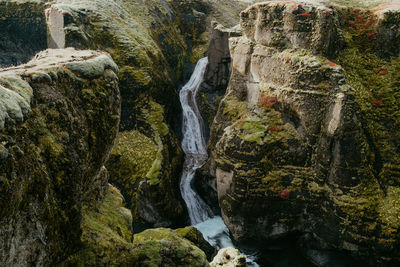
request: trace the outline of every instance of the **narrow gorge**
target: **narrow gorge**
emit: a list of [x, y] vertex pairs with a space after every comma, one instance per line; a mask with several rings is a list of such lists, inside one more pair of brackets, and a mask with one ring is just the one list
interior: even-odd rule
[[281, 267], [400, 266], [400, 3], [396, 0], [301, 0], [297, 1], [217, 0], [86, 0], [0, 0], [0, 266], [200, 266], [222, 267], [268, 266]]

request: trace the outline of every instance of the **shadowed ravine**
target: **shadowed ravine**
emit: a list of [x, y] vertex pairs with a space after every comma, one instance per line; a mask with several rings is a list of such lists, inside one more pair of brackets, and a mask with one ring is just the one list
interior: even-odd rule
[[[234, 247], [229, 235], [229, 231], [220, 216], [213, 216], [212, 212], [210, 208], [193, 189], [191, 185], [195, 174], [195, 171], [203, 165], [207, 159], [206, 145], [202, 129], [202, 119], [195, 99], [198, 91], [203, 80], [204, 73], [208, 62], [208, 58], [201, 58], [198, 62], [192, 75], [188, 83], [180, 90], [180, 99], [183, 111], [183, 117], [182, 132], [183, 134], [182, 147], [185, 154], [185, 159], [181, 178], [180, 187], [182, 196], [187, 206], [191, 224], [201, 231], [205, 239], [212, 245], [218, 249], [229, 247]], [[247, 255], [249, 266], [258, 266], [255, 262], [251, 261], [251, 256]]]

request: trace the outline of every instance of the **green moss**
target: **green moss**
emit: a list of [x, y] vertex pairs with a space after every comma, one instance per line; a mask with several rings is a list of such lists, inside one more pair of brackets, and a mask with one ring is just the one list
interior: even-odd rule
[[[83, 208], [81, 247], [77, 248], [77, 252], [70, 256], [64, 262], [59, 265], [64, 266], [183, 266], [209, 266], [204, 253], [189, 241], [173, 230], [163, 228], [148, 230], [133, 236], [132, 229], [132, 216], [129, 210], [124, 207], [123, 203], [124, 201], [122, 196], [116, 188], [110, 185], [103, 199], [97, 204], [86, 205]], [[176, 231], [185, 232], [185, 229], [179, 229]]]
[[242, 118], [248, 114], [248, 109], [247, 107], [248, 105], [246, 101], [240, 101], [235, 97], [231, 96], [227, 96], [222, 100], [224, 104], [224, 109], [222, 114], [227, 115], [233, 120], [231, 121], [235, 121], [241, 118]]
[[164, 111], [163, 107], [159, 104], [153, 101], [149, 101], [150, 106], [149, 111], [148, 111], [146, 119], [149, 124], [159, 133], [160, 137], [164, 137], [169, 133], [169, 129], [167, 125], [165, 124], [164, 119]]
[[393, 229], [393, 231], [400, 231], [400, 188], [390, 186], [387, 190], [387, 194], [384, 198], [379, 201], [379, 209], [378, 207], [379, 214], [379, 218], [386, 227], [383, 229], [385, 230], [389, 229], [389, 227]]
[[293, 138], [298, 139], [300, 138], [297, 132], [292, 125], [288, 124], [284, 124], [281, 118], [281, 114], [279, 112], [269, 108], [270, 109], [265, 110], [259, 107], [258, 111], [247, 117], [243, 117], [225, 130], [229, 134], [233, 133], [233, 131], [238, 134], [241, 139], [247, 142], [254, 142], [259, 145], [266, 144], [270, 144], [278, 142], [286, 143], [286, 141]]
[[48, 135], [40, 136], [38, 140], [39, 144], [39, 148], [44, 152], [49, 154], [49, 155], [53, 157], [54, 156], [56, 157], [60, 155], [63, 151], [63, 146], [55, 140], [54, 136], [50, 135], [52, 134], [46, 134]]
[[144, 266], [209, 266], [203, 251], [192, 245], [192, 243], [187, 240], [183, 239], [176, 233], [172, 230], [163, 228], [151, 229], [135, 235], [133, 243], [136, 248], [138, 256], [137, 257]]
[[268, 172], [267, 176], [262, 179], [262, 181], [265, 185], [268, 191], [266, 192], [265, 193], [266, 195], [269, 190], [276, 194], [284, 190], [284, 187], [282, 183], [282, 170], [278, 170], [274, 171]]
[[152, 129], [153, 133], [154, 139], [157, 145], [157, 152], [156, 157], [153, 162], [151, 167], [146, 176], [148, 178], [151, 185], [159, 184], [159, 177], [161, 170], [164, 158], [163, 157], [164, 143], [163, 145], [162, 137], [169, 135], [169, 130], [168, 126], [164, 122], [164, 111], [163, 107], [154, 101], [150, 101], [149, 109], [146, 113], [146, 110], [143, 111], [145, 115], [146, 123], [148, 123]]
[[362, 110], [370, 136], [375, 147], [375, 164], [378, 169], [380, 180], [390, 184], [397, 183], [399, 179], [397, 175], [391, 175], [398, 173], [396, 166], [400, 163], [400, 151], [398, 150], [400, 137], [400, 92], [398, 89], [400, 86], [400, 58], [393, 58], [389, 61], [382, 60], [372, 53], [358, 50], [358, 48], [349, 48], [340, 53], [339, 59], [345, 71], [345, 75], [348, 82], [355, 90], [357, 100]]
[[135, 196], [137, 184], [139, 180], [144, 178], [151, 169], [153, 162], [157, 161], [158, 148], [156, 143], [150, 138], [137, 131], [132, 131], [120, 132], [117, 136], [112, 154], [113, 155], [110, 160], [109, 167], [111, 173], [117, 177], [112, 178], [117, 181], [123, 187], [125, 193], [131, 196]]

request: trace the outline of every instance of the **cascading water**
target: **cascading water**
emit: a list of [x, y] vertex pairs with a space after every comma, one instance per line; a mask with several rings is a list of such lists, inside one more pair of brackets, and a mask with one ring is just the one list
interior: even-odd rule
[[195, 98], [199, 88], [203, 80], [204, 73], [208, 62], [208, 58], [202, 58], [198, 62], [194, 71], [188, 83], [180, 90], [180, 99], [183, 111], [183, 124], [182, 128], [183, 134], [182, 147], [185, 154], [185, 160], [180, 184], [181, 194], [187, 206], [191, 223], [193, 225], [200, 223], [208, 219], [212, 216], [212, 212], [208, 206], [192, 188], [191, 186], [196, 170], [202, 166], [207, 158], [207, 154], [206, 147], [201, 125], [202, 120]]
[[[213, 217], [211, 210], [208, 206], [192, 188], [192, 183], [196, 170], [204, 164], [207, 158], [206, 144], [202, 130], [202, 118], [199, 111], [196, 100], [196, 96], [201, 85], [208, 62], [208, 58], [201, 58], [198, 62], [192, 75], [188, 83], [180, 90], [180, 99], [183, 111], [183, 123], [182, 130], [183, 134], [182, 147], [185, 154], [185, 160], [180, 184], [181, 194], [187, 206], [191, 223], [201, 232], [206, 240], [212, 245], [218, 249], [226, 247], [234, 247], [229, 235], [229, 231], [221, 217], [217, 216]], [[247, 263], [251, 266], [259, 266], [251, 260]], [[253, 258], [247, 255], [248, 259]]]

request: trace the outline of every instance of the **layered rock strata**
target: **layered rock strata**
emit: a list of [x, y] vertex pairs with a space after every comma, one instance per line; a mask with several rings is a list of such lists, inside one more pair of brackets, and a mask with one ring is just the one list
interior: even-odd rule
[[241, 13], [241, 26], [245, 36], [230, 39], [232, 73], [228, 88], [212, 126], [210, 144], [217, 144], [210, 158], [209, 175], [216, 177], [218, 197], [224, 220], [236, 240], [270, 240], [300, 233], [306, 251], [323, 250], [344, 251], [371, 264], [389, 265], [398, 262], [398, 221], [397, 181], [400, 176], [395, 167], [399, 154], [397, 142], [387, 134], [389, 130], [395, 137], [399, 134], [398, 120], [393, 117], [400, 105], [392, 96], [396, 94], [399, 57], [389, 57], [390, 63], [378, 57], [388, 58], [385, 46], [379, 46], [389, 40], [398, 40], [398, 33], [391, 34], [398, 25], [397, 12], [381, 6], [372, 11], [322, 4], [317, 1], [274, 1], [253, 5]]

